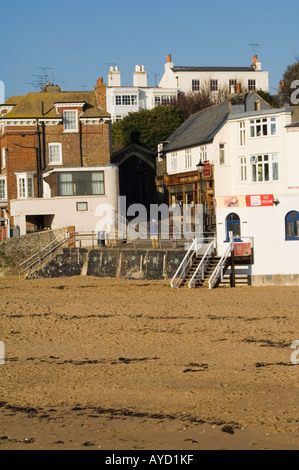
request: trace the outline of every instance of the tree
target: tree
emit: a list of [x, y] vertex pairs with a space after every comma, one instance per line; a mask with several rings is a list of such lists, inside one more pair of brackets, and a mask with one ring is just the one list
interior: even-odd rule
[[[292, 99], [292, 95], [297, 88], [298, 90], [298, 83], [293, 83], [299, 80], [299, 58], [296, 56], [296, 62], [291, 65], [289, 65], [284, 73], [282, 80], [280, 83], [280, 88], [279, 93], [282, 101], [293, 105], [298, 104]], [[297, 95], [298, 97], [298, 92]]]
[[256, 93], [266, 102], [271, 106], [274, 108], [276, 108], [278, 107], [277, 103], [272, 95], [270, 95], [270, 93], [263, 90], [257, 90]]
[[120, 121], [116, 122], [112, 124], [112, 151], [114, 152], [127, 146], [132, 143], [137, 143], [145, 146], [152, 150], [156, 150], [158, 144], [169, 137], [183, 122], [182, 114], [179, 108], [175, 106], [159, 106], [151, 110], [143, 110], [134, 113], [130, 113]]

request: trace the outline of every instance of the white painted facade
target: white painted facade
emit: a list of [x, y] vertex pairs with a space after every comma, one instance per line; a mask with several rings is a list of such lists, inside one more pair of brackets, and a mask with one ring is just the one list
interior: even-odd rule
[[[208, 161], [214, 166], [214, 175], [216, 214], [216, 230], [218, 255], [222, 256], [227, 248], [230, 238], [235, 238], [236, 243], [252, 243], [254, 256], [254, 264], [237, 270], [251, 276], [252, 285], [299, 284], [299, 221], [294, 222], [293, 237], [287, 232], [287, 216], [292, 213], [299, 219], [299, 123], [292, 123], [292, 108], [271, 109], [272, 108], [237, 114], [230, 114], [226, 122], [214, 137], [212, 142], [205, 145], [199, 145], [165, 153], [167, 173], [169, 175], [194, 173], [199, 160]], [[240, 235], [234, 237], [227, 220], [229, 214], [235, 214], [240, 220]], [[239, 109], [230, 112], [240, 112]], [[187, 169], [186, 162], [190, 164]], [[190, 158], [185, 158], [188, 153]]]
[[[228, 229], [228, 216], [233, 213], [240, 218], [240, 234], [234, 240], [247, 242], [252, 236], [255, 263], [247, 268], [254, 285], [283, 283], [284, 284], [299, 284], [299, 237], [291, 239], [287, 236], [286, 225], [286, 217], [291, 213], [299, 212], [299, 168], [298, 163], [299, 127], [285, 127], [291, 124], [292, 114], [290, 109], [281, 109], [231, 116], [213, 143], [217, 151], [220, 141], [226, 144], [225, 163], [221, 165], [218, 158], [214, 167], [216, 210], [217, 242], [219, 254], [224, 253], [229, 237], [234, 235]], [[276, 129], [272, 136], [268, 126], [268, 135], [252, 136], [251, 131], [256, 119], [275, 124]], [[241, 125], [245, 144], [240, 142]]]
[[14, 218], [15, 225], [20, 226], [20, 235], [26, 235], [26, 217], [33, 216], [42, 215], [49, 220], [51, 224], [50, 229], [56, 229], [74, 225], [77, 232], [88, 232], [97, 231], [101, 220], [105, 217], [106, 211], [112, 209], [117, 212], [118, 208], [119, 184], [119, 171], [117, 165], [109, 165], [102, 167], [67, 168], [63, 170], [54, 170], [57, 171], [73, 172], [88, 171], [96, 172], [100, 171], [104, 173], [104, 194], [95, 196], [65, 196], [51, 197], [51, 190], [48, 184], [44, 180], [44, 198], [39, 198], [21, 199], [11, 201], [11, 214]]
[[112, 122], [118, 121], [132, 112], [137, 112], [143, 109], [152, 109], [162, 103], [169, 103], [177, 97], [177, 90], [172, 88], [162, 89], [159, 87], [147, 87], [147, 73], [144, 69], [144, 65], [136, 65], [133, 75], [133, 86], [121, 86], [121, 74], [117, 66], [111, 66], [108, 76], [108, 86], [106, 92], [107, 110], [111, 115]]
[[256, 56], [253, 57], [253, 61], [251, 67], [176, 67], [171, 59], [171, 55], [168, 55], [165, 70], [159, 85], [162, 88], [173, 88], [180, 92], [187, 93], [194, 91], [199, 91], [205, 87], [209, 89], [213, 80], [212, 86], [217, 87], [218, 91], [222, 90], [234, 93], [237, 93], [237, 84], [238, 82], [243, 92], [259, 90], [269, 91], [269, 72], [262, 71], [261, 62], [257, 60]]

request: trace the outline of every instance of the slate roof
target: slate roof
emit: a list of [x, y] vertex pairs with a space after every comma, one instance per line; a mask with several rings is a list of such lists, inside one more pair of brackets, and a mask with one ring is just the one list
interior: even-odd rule
[[85, 103], [83, 109], [83, 114], [79, 117], [88, 118], [101, 118], [110, 117], [110, 114], [101, 108], [98, 107], [95, 92], [85, 92], [31, 92], [23, 96], [13, 96], [3, 104], [6, 105], [14, 105], [16, 106], [1, 119], [5, 119], [48, 118], [53, 119], [62, 117], [56, 112], [55, 103]]
[[214, 137], [228, 119], [229, 113], [229, 102], [224, 102], [224, 103], [207, 108], [191, 116], [167, 139], [169, 143], [163, 147], [163, 152], [174, 151], [194, 146], [207, 144], [212, 141]]
[[218, 66], [214, 67], [205, 66], [201, 67], [195, 66], [175, 66], [171, 69], [174, 73], [181, 72], [233, 72], [256, 72], [255, 68], [250, 66], [251, 67], [216, 67]]
[[299, 121], [295, 122], [285, 126], [287, 128], [299, 127]]

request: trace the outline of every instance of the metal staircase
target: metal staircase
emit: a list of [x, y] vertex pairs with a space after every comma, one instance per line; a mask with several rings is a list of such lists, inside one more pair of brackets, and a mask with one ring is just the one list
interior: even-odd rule
[[171, 282], [171, 287], [176, 288], [187, 286], [190, 288], [207, 287], [210, 289], [215, 288], [221, 283], [228, 268], [231, 264], [231, 254], [234, 248], [234, 241], [230, 242], [223, 256], [221, 257], [216, 256], [216, 240], [213, 240], [208, 246], [203, 254], [199, 253], [199, 246], [202, 246], [202, 241], [199, 239], [194, 239], [188, 251]]

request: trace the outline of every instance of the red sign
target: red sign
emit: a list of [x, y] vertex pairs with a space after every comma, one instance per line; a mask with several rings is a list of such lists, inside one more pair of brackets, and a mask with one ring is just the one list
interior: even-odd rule
[[246, 196], [246, 205], [249, 207], [273, 206], [273, 195], [248, 195], [250, 196]]
[[235, 256], [247, 256], [251, 255], [251, 243], [234, 243], [234, 252]]
[[210, 179], [211, 175], [211, 166], [209, 162], [204, 162], [203, 176], [205, 177], [209, 177]]

